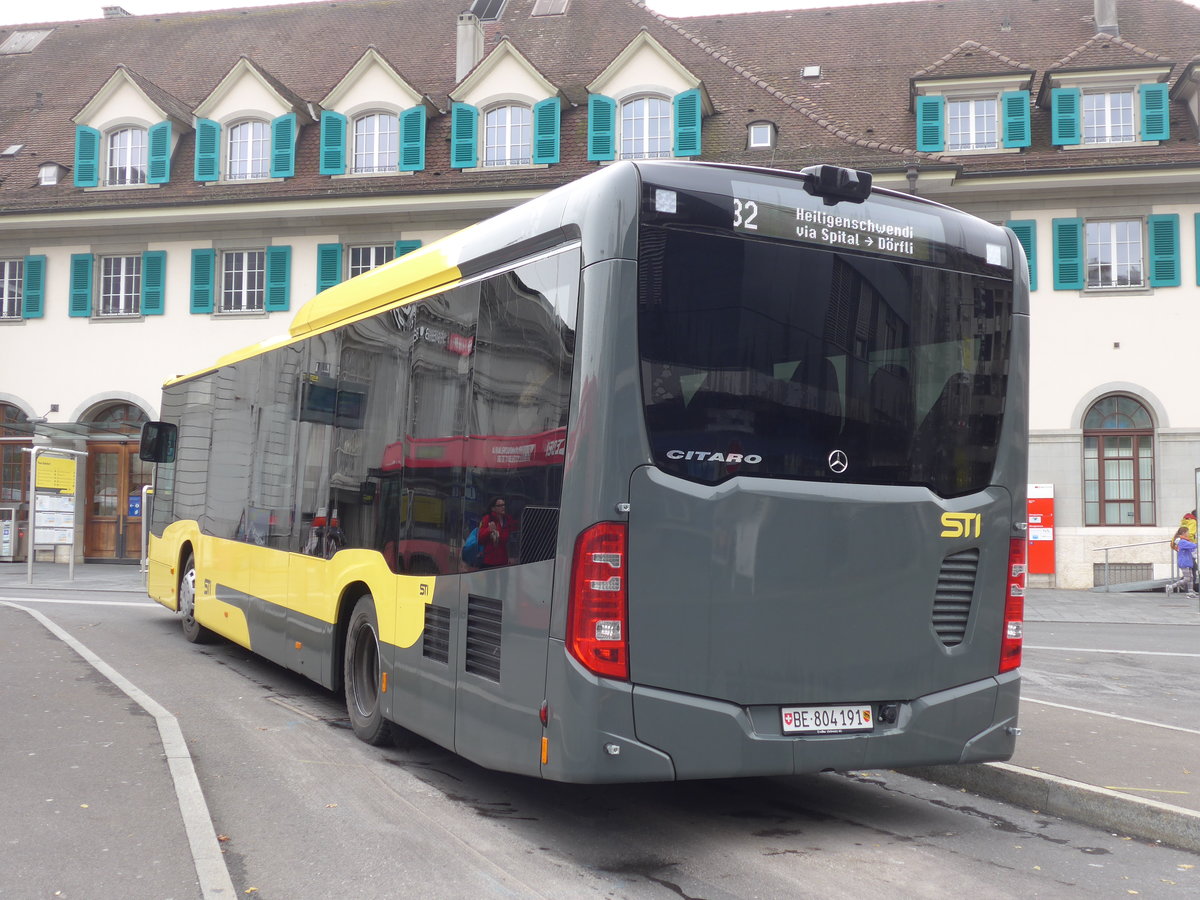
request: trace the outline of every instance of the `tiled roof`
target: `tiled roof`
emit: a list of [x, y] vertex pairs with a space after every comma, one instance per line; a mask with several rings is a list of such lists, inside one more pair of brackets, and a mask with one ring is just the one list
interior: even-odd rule
[[[908, 94], [911, 77], [946, 57], [947, 50], [973, 40], [1003, 58], [1034, 70], [1032, 90], [1036, 97], [1047, 74], [1085, 46], [1117, 49], [1115, 68], [1175, 61], [1170, 78], [1171, 86], [1200, 47], [1200, 9], [1179, 0], [1122, 0], [1116, 5], [1120, 36], [1097, 39], [1093, 0], [934, 0], [913, 2], [683, 18], [675, 21], [685, 33], [748, 70], [769, 90], [803, 98], [806, 109], [841, 124], [839, 129], [858, 139], [869, 133], [886, 146], [909, 149], [915, 144], [914, 123]], [[1062, 151], [1050, 145], [1049, 109], [1033, 109], [1032, 146], [1021, 153], [943, 157], [970, 173], [1053, 170], [1069, 167], [1114, 167], [1170, 163], [1200, 165], [1197, 127], [1181, 103], [1171, 103], [1171, 140], [1161, 146]], [[804, 65], [821, 65], [820, 82], [807, 82], [800, 73]]]
[[[173, 158], [171, 183], [141, 191], [81, 191], [67, 179], [56, 187], [37, 186], [37, 167], [45, 162], [74, 163], [73, 119], [119, 65], [161, 106], [170, 97], [172, 113], [195, 109], [243, 56], [301, 110], [313, 110], [371, 46], [442, 112], [455, 85], [456, 22], [465, 0], [333, 0], [327, 3], [23, 25], [18, 30], [54, 29], [31, 53], [0, 56], [0, 145], [25, 144], [17, 157], [0, 159], [0, 214], [27, 211], [422, 192], [445, 193], [551, 187], [596, 169], [587, 157], [587, 86], [643, 28], [702, 82], [716, 112], [704, 120], [703, 158], [794, 168], [822, 161], [871, 169], [900, 168], [913, 159], [959, 165], [972, 172], [1200, 161], [1196, 127], [1181, 102], [1172, 103], [1171, 142], [1159, 147], [1063, 152], [1050, 147], [1048, 111], [1034, 109], [1033, 146], [1024, 152], [957, 159], [917, 153], [908, 91], [915, 72], [933, 77], [1032, 72], [1035, 95], [1047, 73], [1092, 64], [1093, 54], [1108, 54], [1124, 66], [1174, 60], [1171, 85], [1200, 50], [1200, 10], [1178, 0], [1141, 0], [1119, 3], [1120, 37], [1096, 37], [1092, 0], [944, 0], [690, 18], [671, 21], [647, 9], [639, 0], [572, 0], [565, 15], [532, 17], [533, 0], [508, 0], [499, 21], [484, 23], [486, 55], [506, 36], [570, 103], [562, 110], [561, 163], [545, 168], [465, 172], [449, 167], [449, 115], [433, 115], [427, 126], [426, 170], [403, 178], [331, 179], [318, 174], [319, 125], [299, 129], [295, 177], [281, 182], [203, 185], [192, 181], [194, 135], [182, 134]], [[746, 125], [766, 119], [779, 127], [776, 148], [746, 150]], [[805, 65], [820, 65], [820, 78], [803, 78]]]

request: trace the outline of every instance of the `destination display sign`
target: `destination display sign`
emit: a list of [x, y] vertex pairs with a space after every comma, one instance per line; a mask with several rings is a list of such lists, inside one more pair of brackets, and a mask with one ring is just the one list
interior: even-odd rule
[[741, 233], [818, 245], [835, 250], [848, 249], [925, 261], [931, 260], [933, 246], [945, 242], [944, 224], [939, 216], [874, 200], [857, 203], [841, 203], [834, 207], [823, 206], [821, 199], [798, 189], [786, 189], [757, 182], [741, 182], [733, 180], [732, 225], [734, 230]]

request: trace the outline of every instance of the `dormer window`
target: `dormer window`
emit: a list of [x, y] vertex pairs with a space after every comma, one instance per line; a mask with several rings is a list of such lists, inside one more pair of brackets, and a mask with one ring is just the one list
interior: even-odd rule
[[505, 105], [492, 108], [485, 113], [484, 144], [484, 166], [529, 165], [532, 161], [532, 114], [529, 107], [520, 105]]
[[112, 186], [145, 184], [147, 180], [147, 153], [148, 145], [146, 128], [130, 127], [111, 132], [107, 138], [107, 151], [106, 184]]
[[1083, 136], [1085, 144], [1123, 143], [1135, 140], [1133, 109], [1133, 92], [1128, 90], [1120, 91], [1088, 92], [1083, 95]]
[[998, 120], [997, 113], [997, 99], [993, 97], [950, 100], [947, 104], [947, 136], [946, 149], [950, 151], [994, 149], [999, 146], [997, 131]]
[[773, 147], [775, 143], [775, 126], [769, 122], [755, 122], [748, 125], [747, 149], [760, 149]]
[[57, 163], [44, 163], [39, 168], [39, 185], [44, 186], [52, 186], [58, 184], [60, 167]]
[[672, 155], [672, 108], [669, 100], [663, 97], [647, 96], [625, 101], [621, 107], [621, 159], [641, 159], [667, 157]]
[[228, 138], [228, 178], [232, 180], [268, 178], [270, 174], [270, 154], [271, 140], [269, 123], [259, 120], [249, 120], [230, 127]]
[[396, 171], [398, 163], [399, 141], [399, 120], [394, 114], [370, 113], [354, 119], [353, 173], [363, 174]]

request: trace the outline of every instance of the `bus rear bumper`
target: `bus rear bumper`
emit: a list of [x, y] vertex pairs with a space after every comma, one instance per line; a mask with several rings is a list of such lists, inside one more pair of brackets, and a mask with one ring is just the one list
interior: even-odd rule
[[1014, 672], [941, 691], [900, 704], [896, 723], [877, 722], [872, 733], [791, 736], [782, 734], [780, 706], [745, 707], [651, 688], [635, 687], [632, 691], [637, 740], [664, 752], [672, 761], [678, 779], [790, 774], [1007, 760], [1014, 752], [1020, 677]]

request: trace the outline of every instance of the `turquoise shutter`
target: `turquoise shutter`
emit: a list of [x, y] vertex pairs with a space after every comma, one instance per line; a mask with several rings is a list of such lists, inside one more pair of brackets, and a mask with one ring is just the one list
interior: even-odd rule
[[164, 313], [165, 305], [166, 251], [147, 251], [142, 254], [141, 269], [141, 286], [140, 309], [142, 315], [160, 315]]
[[1078, 144], [1082, 142], [1081, 135], [1081, 93], [1079, 89], [1056, 88], [1051, 91], [1052, 105], [1052, 143], [1057, 146]]
[[616, 137], [616, 100], [605, 96], [593, 94], [589, 96], [588, 115], [588, 160], [597, 161], [613, 160], [616, 155], [615, 141]]
[[1052, 220], [1053, 242], [1054, 290], [1084, 289], [1086, 275], [1084, 263], [1083, 230], [1083, 220], [1078, 218]]
[[557, 164], [560, 160], [560, 125], [561, 107], [558, 98], [550, 98], [533, 105], [533, 149], [532, 162], [536, 164]]
[[1141, 103], [1141, 139], [1147, 141], [1159, 141], [1168, 140], [1170, 136], [1169, 107], [1167, 84], [1145, 84], [1140, 87]]
[[1030, 91], [1014, 91], [1001, 94], [1003, 146], [1013, 148], [1029, 147], [1031, 143], [1030, 110]]
[[674, 97], [674, 156], [680, 157], [700, 156], [702, 147], [702, 106], [700, 92], [697, 88], [680, 93]]
[[318, 244], [317, 249], [317, 276], [316, 291], [319, 293], [341, 282], [342, 276], [343, 246], [339, 243], [332, 244]]
[[212, 313], [214, 308], [214, 291], [216, 251], [212, 249], [193, 249], [191, 263], [191, 300], [190, 311], [194, 314], [203, 314]]
[[169, 182], [172, 138], [172, 125], [169, 120], [155, 124], [148, 129], [148, 163], [147, 182], [151, 184], [164, 184]]
[[98, 130], [80, 124], [76, 129], [74, 175], [74, 184], [78, 187], [96, 187], [99, 182], [99, 167], [101, 135]]
[[196, 139], [194, 173], [194, 181], [210, 182], [219, 180], [219, 166], [221, 126], [215, 121], [201, 119], [196, 122]]
[[475, 107], [461, 103], [454, 103], [452, 107], [452, 139], [451, 168], [474, 168], [477, 164], [477, 131], [478, 111]]
[[321, 138], [319, 175], [338, 175], [345, 174], [346, 166], [346, 147], [347, 117], [333, 111], [323, 111], [321, 118]]
[[917, 140], [917, 150], [925, 152], [940, 152], [945, 149], [944, 128], [944, 113], [945, 97], [936, 96], [920, 96], [916, 98]]
[[417, 106], [404, 111], [399, 115], [400, 148], [399, 171], [422, 171], [425, 167], [426, 110], [424, 106]]
[[1151, 287], [1174, 287], [1181, 285], [1181, 269], [1179, 239], [1180, 223], [1178, 214], [1150, 215], [1147, 220], [1149, 243], [1149, 283]]
[[399, 257], [418, 249], [422, 244], [421, 240], [399, 240], [395, 242], [395, 257]]
[[1005, 223], [1014, 233], [1024, 251], [1028, 268], [1029, 286], [1031, 291], [1037, 291], [1036, 220], [1013, 220]]
[[46, 256], [41, 255], [24, 256], [23, 265], [22, 308], [22, 317], [26, 319], [42, 318], [44, 313], [44, 295]]
[[290, 303], [291, 246], [271, 246], [266, 249], [266, 279], [264, 308], [271, 312], [288, 311]]
[[270, 177], [283, 178], [293, 177], [295, 173], [295, 147], [296, 117], [294, 113], [288, 113], [271, 121], [271, 141], [272, 145], [271, 156]]
[[92, 293], [93, 259], [92, 254], [71, 254], [70, 261], [69, 311], [70, 317], [90, 317], [92, 310]]

